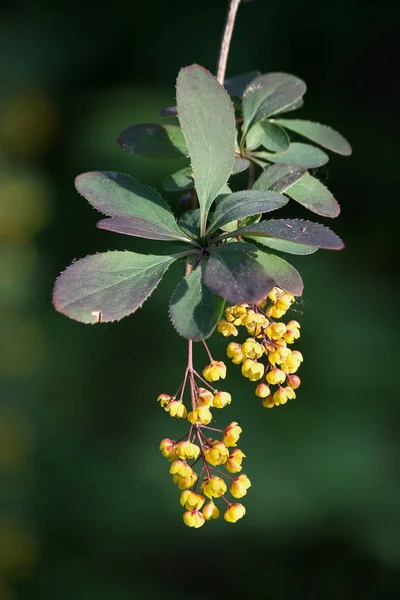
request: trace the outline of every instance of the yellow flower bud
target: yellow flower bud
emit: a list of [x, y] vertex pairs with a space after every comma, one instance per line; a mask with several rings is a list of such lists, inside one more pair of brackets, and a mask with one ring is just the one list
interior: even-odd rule
[[287, 382], [290, 387], [294, 389], [296, 389], [300, 386], [301, 382], [300, 378], [296, 375], [288, 375], [287, 378]]
[[166, 394], [160, 394], [157, 399], [160, 403], [161, 407], [165, 407], [172, 398], [170, 395]]
[[199, 528], [200, 527], [204, 524], [205, 520], [205, 518], [201, 512], [197, 510], [193, 510], [191, 511], [186, 511], [183, 515], [183, 520], [185, 524], [189, 527]]
[[247, 494], [247, 490], [251, 487], [251, 483], [247, 476], [242, 474], [233, 481], [230, 487], [230, 492], [234, 498], [241, 498]]
[[220, 378], [225, 379], [226, 375], [226, 368], [225, 364], [221, 361], [213, 361], [203, 369], [203, 375], [206, 380], [211, 382], [219, 380]]
[[229, 446], [235, 447], [242, 431], [241, 427], [239, 426], [237, 422], [231, 422], [225, 429], [223, 435], [223, 442], [226, 446], [231, 447]]
[[242, 504], [238, 503], [232, 503], [225, 512], [224, 514], [224, 518], [227, 522], [234, 523], [235, 523], [240, 519], [246, 514], [246, 510], [244, 506]]
[[194, 410], [188, 413], [188, 421], [192, 424], [208, 425], [212, 421], [212, 416], [211, 412], [209, 408], [205, 406], [199, 406]]
[[218, 332], [220, 332], [224, 337], [228, 337], [232, 335], [237, 336], [238, 335], [238, 331], [234, 324], [229, 322], [225, 320], [219, 320], [218, 323]]
[[287, 395], [284, 389], [283, 388], [279, 388], [273, 395], [274, 404], [277, 406], [281, 405], [286, 404], [286, 403], [288, 399]]
[[226, 485], [223, 479], [216, 476], [212, 476], [208, 479], [204, 479], [201, 485], [201, 491], [209, 498], [215, 497], [216, 498], [220, 497], [226, 493], [227, 489]]
[[212, 393], [208, 390], [204, 388], [200, 387], [199, 386], [197, 393], [197, 397], [198, 403], [199, 405], [208, 407], [212, 406], [213, 401], [214, 397]]
[[293, 350], [295, 351], [292, 351], [292, 356], [300, 362], [300, 363], [303, 362], [303, 356], [301, 352], [297, 350]]
[[201, 494], [196, 493], [187, 489], [181, 492], [180, 502], [181, 506], [183, 506], [188, 510], [196, 510], [194, 509], [200, 510], [203, 505], [205, 501], [205, 497]]
[[219, 409], [222, 408], [231, 403], [231, 395], [227, 392], [217, 392], [214, 397], [213, 404], [214, 407]]
[[254, 359], [259, 358], [263, 355], [264, 349], [262, 345], [257, 342], [252, 338], [248, 338], [242, 346], [242, 351], [245, 357], [250, 359]]
[[294, 342], [296, 339], [300, 338], [300, 325], [297, 321], [293, 320], [292, 320], [287, 324], [287, 328], [285, 333], [283, 336], [286, 342], [290, 344]]
[[242, 467], [242, 459], [246, 456], [240, 449], [236, 448], [230, 453], [228, 460], [225, 464], [226, 469], [231, 473], [241, 472]]
[[270, 395], [265, 398], [262, 399], [262, 403], [265, 408], [271, 408], [275, 406], [275, 404], [272, 395]]
[[180, 401], [175, 400], [171, 400], [165, 408], [169, 413], [171, 417], [180, 418], [186, 418], [187, 414], [187, 410], [184, 404]]
[[268, 397], [266, 396], [270, 395], [270, 389], [266, 384], [262, 383], [260, 383], [257, 387], [255, 391], [255, 393], [258, 397], [263, 398]]
[[177, 473], [173, 475], [173, 481], [177, 484], [179, 489], [182, 490], [188, 489], [188, 488], [192, 487], [197, 480], [197, 475], [192, 469], [192, 471], [187, 477], [183, 477], [181, 476]]
[[200, 448], [196, 445], [186, 440], [187, 441], [182, 441], [177, 444], [176, 449], [176, 453], [178, 457], [184, 460], [187, 459], [191, 460], [197, 458], [200, 452]]
[[275, 369], [272, 369], [267, 373], [266, 378], [267, 382], [272, 385], [280, 384], [284, 382], [286, 378], [286, 373], [281, 370], [277, 368], [273, 368]]
[[175, 441], [168, 438], [164, 438], [161, 442], [159, 447], [162, 453], [162, 455], [170, 461], [175, 461], [178, 457], [178, 456], [176, 452], [176, 443]]
[[241, 348], [241, 344], [233, 342], [232, 341], [229, 345], [228, 343], [227, 352], [227, 356], [233, 360], [231, 361], [235, 364], [239, 364], [244, 360], [244, 356]]
[[242, 365], [242, 369], [241, 369], [243, 376], [247, 378], [251, 381], [256, 381], [262, 378], [264, 373], [265, 368], [263, 364], [257, 362], [250, 359], [245, 359]]
[[204, 448], [204, 454], [206, 459], [208, 463], [214, 466], [218, 466], [226, 463], [229, 455], [229, 451], [227, 447], [221, 442], [214, 442], [212, 447]]
[[214, 503], [213, 501], [209, 501], [204, 507], [202, 512], [206, 520], [214, 519], [218, 518], [220, 513], [218, 508]]

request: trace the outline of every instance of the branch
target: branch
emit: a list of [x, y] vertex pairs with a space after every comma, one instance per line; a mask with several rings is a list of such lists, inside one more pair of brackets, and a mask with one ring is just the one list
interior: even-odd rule
[[217, 74], [216, 79], [222, 86], [224, 82], [229, 51], [233, 31], [238, 8], [241, 0], [230, 0], [230, 3], [224, 31], [221, 43], [220, 53], [219, 55], [217, 67]]

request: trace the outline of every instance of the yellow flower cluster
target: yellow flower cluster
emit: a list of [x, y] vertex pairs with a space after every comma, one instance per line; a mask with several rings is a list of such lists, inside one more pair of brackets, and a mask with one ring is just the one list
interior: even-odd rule
[[[234, 420], [223, 430], [207, 427], [212, 419], [211, 408], [221, 409], [231, 403], [231, 396], [228, 392], [216, 390], [207, 384], [226, 377], [226, 367], [222, 361], [212, 361], [202, 370], [202, 378], [189, 364], [179, 397], [162, 394], [157, 398], [162, 407], [173, 417], [186, 418], [190, 425], [189, 431], [179, 442], [168, 438], [163, 439], [160, 444], [161, 453], [170, 463], [170, 473], [174, 482], [181, 491], [180, 503], [186, 510], [183, 515], [183, 521], [188, 527], [199, 528], [208, 520], [217, 519], [220, 515], [220, 510], [213, 500], [221, 498], [225, 504], [224, 519], [230, 523], [235, 523], [245, 515], [245, 507], [239, 503], [230, 501], [224, 496], [229, 492], [234, 499], [239, 499], [245, 496], [251, 484], [249, 478], [243, 474], [236, 476], [242, 469], [242, 462], [246, 455], [236, 446], [243, 429]], [[186, 379], [189, 379], [191, 395], [191, 410], [187, 411], [183, 401]], [[208, 434], [218, 431], [221, 439], [215, 439]], [[210, 389], [198, 385], [196, 378], [209, 387]], [[219, 470], [222, 466], [226, 469], [226, 473]]]
[[[263, 406], [270, 408], [284, 404], [289, 400], [296, 397], [295, 391], [300, 385], [300, 378], [295, 374], [303, 360], [302, 354], [296, 350], [291, 350], [288, 346], [300, 338], [300, 324], [294, 320], [290, 320], [287, 324], [273, 320], [283, 317], [294, 301], [294, 296], [275, 286], [263, 303], [250, 305], [244, 304], [228, 307], [225, 312], [225, 319], [220, 320], [218, 324], [218, 331], [225, 337], [238, 336], [238, 327], [244, 327], [250, 336], [242, 344], [234, 342], [228, 343], [227, 354], [234, 364], [241, 365], [241, 371], [243, 376], [253, 382], [260, 381], [255, 390], [255, 394], [262, 399]], [[272, 390], [271, 386], [279, 386]]]

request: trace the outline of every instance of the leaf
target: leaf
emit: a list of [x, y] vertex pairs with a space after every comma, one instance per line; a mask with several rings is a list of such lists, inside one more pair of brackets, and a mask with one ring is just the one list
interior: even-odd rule
[[245, 138], [246, 146], [246, 150], [250, 151], [254, 150], [258, 148], [262, 145], [264, 138], [264, 131], [262, 127], [261, 128], [261, 123], [255, 123], [249, 130]]
[[[76, 190], [84, 197], [98, 210], [111, 217], [133, 217], [131, 226], [136, 233], [124, 231], [118, 232], [141, 237], [148, 237], [148, 235], [139, 235], [141, 225], [150, 235], [151, 231], [158, 236], [149, 239], [184, 239], [173, 214], [168, 205], [158, 193], [151, 188], [140, 184], [128, 175], [110, 172], [89, 172], [78, 176], [75, 181]], [[113, 219], [101, 221], [98, 227], [112, 231], [119, 231], [112, 226], [122, 226], [127, 227], [128, 223], [120, 220], [116, 223]], [[159, 237], [163, 231], [164, 237]]]
[[273, 122], [294, 132], [332, 151], [342, 155], [347, 156], [351, 154], [352, 150], [350, 145], [347, 141], [341, 134], [330, 127], [319, 123], [305, 120], [285, 119], [283, 120], [274, 120]]
[[303, 96], [306, 90], [306, 85], [302, 80], [292, 75], [278, 72], [262, 75], [252, 81], [245, 91], [243, 97], [244, 134], [252, 124], [279, 112], [290, 106]]
[[131, 154], [149, 158], [182, 158], [188, 156], [188, 152], [183, 134], [178, 125], [169, 125], [148, 123], [137, 124], [127, 128], [118, 136], [117, 141], [118, 145], [125, 151]]
[[189, 210], [184, 213], [183, 214], [178, 221], [178, 225], [181, 230], [189, 237], [196, 240], [200, 237], [200, 209], [192, 209], [194, 210]]
[[191, 167], [186, 167], [178, 171], [167, 177], [163, 183], [163, 187], [166, 191], [170, 191], [172, 192], [185, 190], [194, 188], [194, 181], [192, 175], [192, 171]]
[[207, 214], [212, 203], [222, 188], [227, 182], [232, 172], [235, 158], [235, 146], [236, 130], [234, 110], [228, 94], [209, 72], [196, 64], [181, 70], [178, 76], [177, 85], [177, 105], [179, 118], [189, 151], [194, 180], [201, 213], [201, 235], [205, 234]]
[[279, 153], [275, 153], [259, 152], [255, 153], [255, 156], [270, 162], [277, 163], [289, 163], [309, 168], [322, 166], [324, 164], [328, 162], [329, 158], [323, 151], [316, 147], [311, 145], [294, 142], [296, 143], [291, 143], [287, 151]]
[[144, 255], [131, 252], [112, 251], [86, 257], [73, 263], [60, 275], [55, 284], [53, 298], [54, 305], [58, 311], [75, 320], [84, 323], [111, 322], [122, 318], [135, 312], [151, 294], [157, 286], [168, 267], [181, 255], [169, 256]]
[[326, 186], [317, 179], [306, 172], [302, 177], [295, 182], [290, 188], [286, 190], [286, 194], [291, 198], [308, 209], [319, 215], [334, 218], [340, 213], [340, 206]]
[[228, 195], [219, 202], [213, 215], [208, 229], [207, 234], [210, 234], [225, 225], [234, 221], [250, 216], [272, 211], [282, 207], [288, 202], [286, 197], [275, 192], [250, 190], [245, 190]]
[[291, 254], [296, 255], [307, 255], [311, 254], [315, 252], [319, 249], [318, 246], [312, 246], [289, 241], [280, 239], [276, 239], [267, 237], [254, 237], [246, 235], [246, 239], [257, 242], [257, 243], [277, 251]]
[[180, 282], [171, 299], [169, 311], [172, 323], [179, 334], [188, 339], [195, 341], [199, 341], [205, 339], [211, 335], [221, 315], [224, 305], [224, 301], [219, 297], [215, 295], [202, 283], [202, 277], [204, 268], [201, 263], [196, 269], [189, 274]]
[[294, 111], [294, 110], [298, 110], [300, 108], [304, 105], [304, 101], [303, 98], [299, 98], [299, 99], [289, 106], [275, 113], [276, 115], [280, 114], [279, 115]]
[[211, 250], [205, 269], [204, 282], [214, 293], [235, 304], [250, 302], [257, 302], [266, 297], [274, 286], [274, 281], [268, 277], [263, 267], [257, 260], [256, 248], [249, 244], [240, 242], [238, 243], [226, 244]]
[[248, 236], [274, 238], [311, 246], [317, 246], [321, 248], [336, 250], [342, 249], [344, 245], [341, 239], [328, 228], [318, 223], [296, 219], [286, 220], [276, 220], [272, 219], [263, 221], [254, 225], [247, 226], [230, 233], [218, 236], [217, 240], [235, 236]]
[[304, 288], [301, 276], [293, 266], [283, 259], [274, 254], [261, 251], [259, 251], [257, 255], [257, 259], [263, 267], [269, 277], [274, 280], [275, 285], [292, 294], [295, 296], [301, 296]]
[[305, 167], [298, 166], [291, 164], [277, 163], [272, 165], [271, 165], [264, 170], [254, 184], [252, 190], [269, 190], [277, 192], [284, 192], [289, 188], [307, 172]]
[[153, 240], [176, 241], [181, 241], [193, 244], [192, 240], [188, 239], [177, 226], [177, 231], [169, 229], [165, 226], [154, 223], [138, 217], [114, 217], [99, 221], [96, 226], [101, 229], [136, 237], [145, 238]]
[[260, 71], [255, 70], [248, 72], [242, 73], [225, 80], [224, 86], [227, 91], [231, 96], [235, 96], [241, 98], [245, 90], [248, 86], [254, 79], [260, 75]]
[[278, 126], [275, 124], [268, 121], [264, 121], [259, 124], [264, 133], [262, 142], [261, 144], [268, 150], [275, 152], [284, 152], [289, 148], [290, 142], [289, 136], [283, 128]]
[[246, 170], [250, 167], [250, 162], [247, 158], [236, 157], [235, 160], [232, 175], [237, 174]]

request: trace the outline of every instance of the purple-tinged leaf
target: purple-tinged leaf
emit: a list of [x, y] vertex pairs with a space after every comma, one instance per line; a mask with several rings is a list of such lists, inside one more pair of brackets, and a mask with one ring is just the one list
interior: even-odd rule
[[169, 106], [159, 111], [159, 116], [162, 117], [171, 117], [176, 116], [178, 115], [176, 106]]
[[259, 190], [244, 190], [228, 195], [218, 202], [214, 213], [212, 216], [207, 233], [209, 235], [218, 229], [231, 222], [247, 217], [279, 209], [289, 202], [286, 197], [278, 193], [269, 191]]
[[112, 251], [86, 257], [73, 263], [58, 278], [54, 287], [53, 300], [56, 310], [77, 321], [89, 324], [115, 321], [135, 312], [152, 293], [168, 268], [181, 255], [171, 256], [142, 255], [131, 252]]
[[351, 146], [341, 134], [330, 127], [319, 123], [305, 120], [287, 119], [280, 120], [274, 120], [273, 122], [302, 136], [332, 151], [345, 156], [349, 156], [352, 152]]
[[242, 73], [225, 80], [224, 85], [225, 88], [230, 95], [236, 97], [241, 98], [248, 85], [261, 74], [258, 70]]
[[344, 246], [342, 240], [328, 228], [318, 223], [296, 219], [286, 220], [277, 220], [271, 219], [241, 228], [229, 233], [218, 236], [217, 240], [224, 239], [230, 237], [245, 236], [272, 238], [294, 242], [305, 245], [334, 250], [341, 250]]
[[235, 158], [236, 125], [233, 105], [228, 94], [224, 89], [207, 70], [197, 65], [192, 66], [181, 69], [177, 81], [177, 105], [180, 124], [185, 137], [191, 160], [191, 165], [201, 212], [201, 235], [205, 234], [207, 215], [212, 203], [228, 180], [232, 172]]
[[273, 279], [276, 285], [294, 296], [301, 296], [304, 288], [301, 276], [300, 275], [295, 268], [283, 259], [274, 254], [261, 251], [259, 251], [257, 255], [257, 259], [264, 268], [268, 276]]
[[127, 128], [118, 136], [117, 141], [118, 145], [127, 153], [149, 158], [169, 158], [173, 159], [187, 157], [188, 153], [184, 137], [180, 128], [178, 125], [169, 125], [148, 123], [137, 124]]
[[192, 240], [188, 239], [181, 231], [179, 234], [179, 228], [173, 231], [164, 226], [154, 223], [138, 217], [114, 217], [99, 221], [96, 226], [100, 229], [106, 230], [131, 236], [155, 240], [174, 241], [181, 241], [193, 244]]
[[303, 166], [307, 168], [312, 168], [321, 166], [327, 163], [329, 159], [328, 155], [317, 147], [307, 144], [294, 142], [290, 144], [288, 150], [284, 152], [268, 153], [270, 152], [258, 152], [254, 153], [254, 156], [259, 159], [274, 163], [290, 163], [296, 165]]
[[206, 264], [204, 278], [204, 283], [214, 293], [228, 301], [235, 304], [250, 302], [258, 302], [267, 296], [276, 283], [268, 276], [263, 267], [257, 260], [257, 249], [252, 245], [240, 242], [223, 245], [212, 250]]
[[171, 299], [169, 313], [173, 324], [178, 333], [184, 337], [195, 341], [199, 341], [210, 336], [214, 330], [223, 310], [224, 302], [221, 298], [213, 294], [203, 283], [202, 278], [204, 268], [201, 263], [197, 268], [181, 280]]
[[163, 183], [163, 188], [167, 191], [173, 192], [186, 190], [194, 188], [194, 181], [192, 175], [192, 171], [191, 167], [186, 167], [178, 171], [167, 177]]
[[277, 163], [271, 165], [264, 170], [254, 184], [252, 190], [269, 190], [280, 193], [284, 192], [289, 188], [306, 173], [306, 169], [307, 168], [291, 164]]
[[295, 182], [285, 193], [291, 198], [306, 208], [319, 215], [333, 218], [338, 216], [340, 212], [340, 206], [326, 186], [307, 172], [302, 177]]

